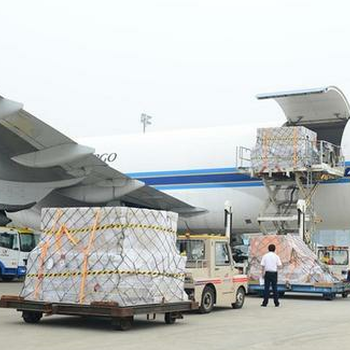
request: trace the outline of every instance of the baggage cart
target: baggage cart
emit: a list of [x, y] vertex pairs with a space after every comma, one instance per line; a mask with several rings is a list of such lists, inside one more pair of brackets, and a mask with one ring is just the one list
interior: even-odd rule
[[113, 327], [120, 330], [127, 330], [132, 327], [134, 316], [142, 314], [147, 315], [147, 319], [155, 319], [157, 314], [163, 314], [165, 323], [172, 324], [178, 319], [183, 319], [182, 313], [184, 312], [198, 309], [198, 303], [191, 301], [178, 302], [155, 304], [150, 304], [120, 307], [116, 302], [94, 302], [88, 305], [82, 304], [76, 304], [36, 301], [26, 300], [22, 297], [9, 295], [3, 295], [0, 300], [0, 308], [11, 308], [21, 312], [23, 320], [27, 323], [39, 323], [43, 315], [66, 315], [90, 317], [102, 317], [110, 320]]
[[[286, 293], [306, 293], [317, 294], [322, 295], [325, 300], [333, 300], [337, 295], [341, 295], [345, 299], [350, 293], [350, 282], [345, 281], [341, 281], [336, 283], [324, 283], [302, 284], [278, 284], [277, 287], [280, 296], [282, 296]], [[260, 285], [258, 281], [250, 281], [248, 287], [249, 293], [253, 294], [257, 294], [262, 296], [264, 291], [264, 285]]]

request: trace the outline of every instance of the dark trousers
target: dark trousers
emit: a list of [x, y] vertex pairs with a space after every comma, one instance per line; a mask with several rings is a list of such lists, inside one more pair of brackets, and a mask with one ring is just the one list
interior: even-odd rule
[[277, 272], [267, 272], [269, 271], [265, 272], [264, 281], [264, 294], [263, 305], [267, 305], [269, 300], [270, 289], [270, 285], [271, 285], [273, 293], [274, 301], [275, 305], [279, 305], [277, 287]]

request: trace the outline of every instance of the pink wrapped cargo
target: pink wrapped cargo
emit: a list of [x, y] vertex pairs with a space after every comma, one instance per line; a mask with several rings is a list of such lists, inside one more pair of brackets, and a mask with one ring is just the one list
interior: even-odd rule
[[249, 277], [250, 281], [258, 281], [261, 274], [261, 268], [260, 264], [263, 255], [268, 252], [268, 245], [273, 243], [276, 247], [276, 253], [281, 258], [282, 266], [278, 273], [278, 284], [304, 284], [327, 283], [336, 283], [340, 281], [330, 273], [326, 266], [319, 262], [316, 255], [303, 241], [299, 236], [288, 234], [286, 235], [268, 235], [255, 237], [250, 240], [250, 262]]

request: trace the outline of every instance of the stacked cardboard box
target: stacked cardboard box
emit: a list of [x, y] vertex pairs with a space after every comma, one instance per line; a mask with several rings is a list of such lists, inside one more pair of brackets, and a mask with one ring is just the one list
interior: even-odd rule
[[251, 164], [254, 172], [259, 173], [263, 172], [288, 171], [305, 168], [313, 164], [318, 161], [317, 156], [317, 134], [314, 132], [302, 126], [296, 127], [261, 128], [257, 132], [257, 139], [256, 144], [251, 153]]
[[31, 252], [28, 262], [28, 271], [21, 296], [30, 300], [87, 304], [97, 301], [116, 302], [121, 306], [125, 306], [166, 302], [175, 302], [184, 300], [184, 277], [186, 258], [179, 255], [176, 245], [177, 214], [169, 212], [121, 207], [106, 207], [104, 208], [85, 208], [43, 209], [42, 214], [42, 226], [43, 238], [35, 250]]

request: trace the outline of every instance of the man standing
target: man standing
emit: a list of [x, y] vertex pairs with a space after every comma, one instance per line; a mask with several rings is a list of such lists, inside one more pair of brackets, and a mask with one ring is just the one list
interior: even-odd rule
[[261, 261], [262, 271], [262, 276], [264, 276], [264, 298], [261, 306], [266, 307], [269, 301], [270, 285], [272, 286], [274, 301], [275, 306], [278, 307], [280, 304], [278, 299], [277, 284], [278, 276], [277, 269], [282, 266], [281, 261], [279, 257], [275, 252], [276, 248], [274, 244], [270, 244], [268, 247], [269, 252], [264, 255]]

